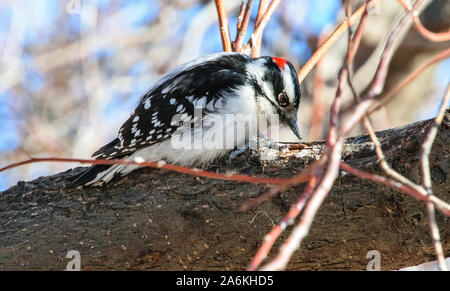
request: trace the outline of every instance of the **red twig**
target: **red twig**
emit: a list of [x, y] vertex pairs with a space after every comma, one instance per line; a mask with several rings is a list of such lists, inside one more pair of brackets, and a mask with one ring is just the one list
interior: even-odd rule
[[239, 14], [237, 20], [237, 31], [239, 31], [241, 29], [243, 20], [244, 19], [245, 9], [246, 5], [244, 0], [242, 0], [240, 7]]
[[[223, 180], [229, 180], [254, 183], [274, 185], [285, 185], [286, 183], [290, 183], [292, 178], [277, 178], [249, 176], [245, 175], [230, 173], [217, 173], [194, 168], [190, 168], [166, 163], [162, 161], [158, 162], [147, 162], [119, 160], [104, 160], [100, 159], [96, 160], [88, 159], [53, 158], [52, 158], [33, 158], [28, 160], [8, 165], [0, 169], [0, 173], [12, 168], [27, 164], [41, 162], [69, 162], [94, 164], [111, 165], [119, 164], [134, 165], [156, 168], [160, 168], [190, 175]], [[307, 182], [310, 178], [310, 175], [304, 175], [303, 177]]]
[[366, 9], [367, 8], [372, 9], [379, 0], [373, 0], [368, 3], [363, 4], [361, 7], [356, 10], [348, 20], [342, 22], [328, 38], [314, 53], [304, 66], [299, 70], [298, 75], [299, 81], [302, 82], [308, 74], [317, 63], [331, 46], [336, 42], [343, 33], [348, 29], [349, 25], [352, 25], [358, 21], [361, 17]]
[[288, 239], [282, 246], [276, 258], [271, 262], [261, 268], [261, 270], [279, 270], [284, 269], [293, 253], [293, 252], [299, 248], [301, 243], [308, 233], [311, 225], [318, 210], [324, 200], [331, 189], [338, 174], [340, 160], [343, 141], [339, 140], [333, 147], [332, 151], [330, 153], [330, 162], [323, 179], [320, 184], [313, 193], [307, 204], [303, 214], [300, 219], [300, 221], [295, 227]]
[[340, 167], [343, 171], [347, 172], [362, 179], [368, 180], [377, 183], [385, 185], [398, 191], [409, 195], [421, 201], [428, 202], [432, 202], [445, 216], [450, 216], [450, 205], [439, 199], [434, 196], [430, 197], [424, 193], [420, 192], [413, 188], [407, 186], [392, 179], [375, 174], [362, 171], [352, 167], [344, 162], [340, 162]]
[[[373, 80], [370, 88], [366, 98], [368, 99], [372, 99], [377, 96], [381, 93], [384, 86], [390, 62], [392, 57], [395, 50], [394, 44], [397, 39], [398, 35], [407, 27], [410, 22], [411, 18], [411, 14], [405, 14], [391, 32], [389, 36], [381, 57], [381, 60], [378, 65], [375, 76]], [[420, 6], [423, 2], [423, 0], [417, 0], [414, 5], [414, 9]]]
[[397, 0], [405, 10], [410, 12], [413, 16], [414, 24], [417, 31], [425, 38], [431, 41], [436, 42], [441, 42], [450, 40], [450, 30], [446, 32], [438, 33], [432, 32], [425, 28], [421, 22], [419, 17], [418, 16], [417, 10], [411, 8], [411, 6], [403, 0]]
[[253, 33], [250, 39], [250, 46], [253, 47], [258, 43], [258, 40], [261, 36], [265, 27], [270, 19], [272, 15], [278, 6], [280, 4], [281, 0], [272, 0], [260, 20], [258, 24], [255, 28]]
[[[256, 28], [259, 24], [267, 8], [268, 2], [268, 0], [260, 0], [257, 16], [256, 18], [254, 27]], [[260, 55], [261, 46], [262, 40], [262, 34], [260, 34], [258, 38], [257, 37], [256, 42], [252, 50], [251, 56], [254, 58], [259, 57]]]
[[247, 270], [251, 271], [255, 270], [260, 266], [261, 262], [265, 259], [276, 240], [288, 225], [291, 225], [303, 209], [306, 203], [310, 197], [312, 192], [316, 186], [318, 182], [318, 177], [313, 176], [308, 185], [299, 199], [294, 206], [293, 205], [288, 213], [279, 224], [272, 229], [270, 233], [265, 236], [263, 244], [259, 249], [257, 253], [254, 257]]
[[[442, 122], [447, 105], [450, 99], [450, 83], [448, 83], [446, 92], [442, 101], [438, 115], [428, 130], [426, 137], [422, 145], [422, 150], [421, 161], [422, 169], [423, 185], [429, 197], [433, 195], [431, 177], [429, 161], [429, 157], [433, 143], [437, 134], [439, 126]], [[427, 202], [427, 207], [430, 229], [434, 244], [436, 255], [438, 259], [439, 270], [448, 270], [446, 265], [438, 227], [436, 221], [434, 205], [430, 202]]]
[[241, 24], [238, 29], [236, 39], [234, 43], [234, 50], [237, 52], [241, 52], [244, 39], [247, 29], [251, 14], [251, 12], [253, 4], [253, 0], [248, 0], [245, 11], [242, 23]]
[[[349, 46], [347, 56], [347, 61], [350, 65], [353, 61], [360, 44], [365, 26], [367, 22], [368, 17], [368, 13], [371, 6], [369, 3], [365, 8], [363, 14], [362, 14], [360, 22], [353, 36], [350, 39], [350, 33], [349, 36], [350, 40], [349, 41]], [[349, 28], [350, 30], [350, 25]]]
[[232, 50], [231, 41], [229, 31], [228, 18], [226, 10], [224, 4], [222, 0], [215, 0], [216, 7], [218, 15], [220, 31], [221, 36], [222, 40], [223, 50], [226, 52], [231, 52]]
[[320, 159], [316, 161], [307, 167], [284, 183], [275, 187], [270, 188], [268, 191], [246, 202], [241, 206], [241, 210], [245, 211], [254, 207], [255, 207], [263, 202], [268, 200], [274, 196], [286, 190], [294, 185], [308, 181], [313, 177], [318, 175], [317, 172], [321, 172], [321, 170], [326, 161], [327, 155], [323, 154]]
[[377, 102], [376, 107], [370, 109], [369, 114], [374, 113], [372, 112], [379, 110], [383, 106], [397, 94], [405, 87], [413, 81], [419, 76], [427, 69], [431, 66], [445, 59], [450, 57], [450, 48], [447, 49], [435, 55], [435, 56], [419, 67], [411, 73], [403, 80], [399, 83], [392, 89], [388, 92], [379, 97]]
[[[294, 251], [298, 249], [302, 241], [306, 236], [318, 210], [331, 189], [339, 173], [339, 167], [342, 149], [345, 137], [341, 135], [338, 138], [337, 123], [340, 109], [342, 90], [348, 75], [348, 70], [351, 60], [349, 57], [350, 52], [353, 48], [356, 51], [359, 45], [359, 39], [353, 43], [354, 47], [351, 46], [352, 41], [349, 37], [349, 43], [348, 52], [338, 76], [339, 82], [336, 92], [335, 98], [330, 111], [329, 131], [328, 132], [325, 151], [322, 155], [321, 160], [326, 155], [329, 163], [322, 180], [312, 194], [307, 204], [304, 212], [300, 219], [300, 221], [294, 229], [288, 239], [281, 247], [279, 253], [275, 259], [260, 269], [263, 270], [277, 270], [284, 269], [288, 262]], [[351, 24], [347, 17], [347, 29]], [[365, 21], [361, 21], [359, 26], [364, 26]]]
[[[376, 71], [375, 76], [371, 84], [370, 88], [363, 101], [355, 108], [354, 112], [343, 124], [341, 128], [341, 135], [347, 135], [350, 131], [363, 117], [371, 106], [373, 106], [376, 102], [375, 98], [381, 93], [384, 87], [387, 74], [390, 62], [395, 49], [394, 43], [399, 34], [407, 27], [411, 17], [410, 13], [406, 13], [400, 20], [391, 32], [389, 36]], [[414, 9], [417, 9], [423, 2], [423, 0], [417, 0], [414, 5]]]

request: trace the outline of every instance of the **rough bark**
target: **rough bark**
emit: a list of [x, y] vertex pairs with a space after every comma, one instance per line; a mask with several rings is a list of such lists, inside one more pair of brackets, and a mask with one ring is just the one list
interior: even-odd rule
[[[141, 169], [104, 187], [76, 189], [65, 188], [68, 179], [82, 169], [78, 168], [51, 176], [42, 177], [30, 182], [21, 182], [0, 194], [0, 270], [64, 270], [68, 261], [65, 256], [69, 250], [79, 250], [82, 270], [183, 270], [239, 270], [245, 268], [261, 243], [265, 234], [283, 217], [305, 186], [299, 185], [247, 212], [239, 211], [242, 203], [268, 189], [268, 186], [200, 178], [157, 169]], [[288, 269], [305, 270], [364, 270], [369, 260], [365, 257], [369, 250], [378, 250], [381, 254], [381, 269], [394, 269], [435, 259], [423, 203], [389, 188], [359, 179], [348, 174], [342, 173], [318, 213], [307, 238], [290, 262]], [[420, 144], [431, 121], [421, 121], [408, 126], [377, 132], [389, 162], [393, 168], [416, 182], [421, 182], [419, 158]], [[238, 158], [233, 167], [242, 173], [263, 176], [291, 176], [303, 168], [319, 155], [323, 148], [323, 142], [308, 143], [307, 149], [282, 153], [277, 159], [261, 163], [256, 152], [249, 152]], [[430, 156], [434, 193], [446, 202], [450, 201], [449, 165], [450, 115], [448, 110]], [[366, 136], [347, 139], [342, 158], [355, 167], [372, 172], [380, 172], [370, 139]], [[446, 256], [450, 256], [450, 219], [438, 214], [438, 223]], [[279, 245], [290, 231], [289, 227], [275, 246], [271, 255], [277, 253]], [[231, 169], [221, 162], [213, 170], [225, 171]]]

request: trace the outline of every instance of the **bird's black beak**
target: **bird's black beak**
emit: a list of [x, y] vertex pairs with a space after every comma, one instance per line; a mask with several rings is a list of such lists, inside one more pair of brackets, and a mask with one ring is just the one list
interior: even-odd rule
[[290, 128], [297, 138], [300, 140], [302, 139], [298, 127], [297, 122], [297, 118], [295, 114], [294, 116], [288, 119], [287, 122]]

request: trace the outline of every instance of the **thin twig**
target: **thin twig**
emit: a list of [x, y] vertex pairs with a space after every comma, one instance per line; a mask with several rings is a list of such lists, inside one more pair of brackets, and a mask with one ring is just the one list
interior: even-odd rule
[[392, 179], [375, 174], [371, 173], [368, 173], [352, 167], [344, 162], [341, 162], [340, 167], [343, 171], [347, 172], [362, 179], [372, 181], [376, 183], [385, 185], [398, 191], [409, 195], [420, 201], [429, 202], [433, 203], [437, 207], [439, 211], [446, 216], [450, 216], [450, 205], [445, 202], [434, 196], [429, 196], [422, 192], [416, 191], [416, 189], [407, 186], [396, 181]]
[[[406, 13], [400, 20], [391, 32], [382, 54], [374, 77], [369, 90], [362, 102], [356, 106], [352, 115], [342, 123], [341, 130], [341, 135], [346, 136], [350, 131], [363, 117], [372, 106], [377, 103], [376, 97], [381, 93], [384, 87], [388, 69], [392, 56], [395, 50], [394, 44], [397, 37], [407, 28], [411, 18], [411, 14]], [[423, 2], [423, 0], [417, 0], [414, 5], [416, 10]]]
[[333, 147], [332, 151], [330, 154], [330, 162], [323, 179], [312, 195], [307, 204], [303, 214], [300, 219], [300, 221], [295, 227], [288, 239], [281, 247], [279, 253], [275, 259], [261, 268], [261, 270], [280, 270], [284, 269], [293, 253], [299, 248], [301, 243], [308, 233], [311, 225], [317, 212], [333, 185], [335, 180], [338, 176], [343, 140], [339, 140]]
[[237, 27], [236, 31], [239, 31], [241, 29], [243, 20], [244, 19], [245, 7], [245, 2], [246, 1], [242, 0], [240, 7], [239, 14], [237, 20]]
[[313, 177], [318, 175], [317, 173], [322, 171], [322, 168], [326, 162], [327, 154], [322, 154], [321, 158], [308, 166], [302, 170], [302, 171], [291, 178], [283, 184], [270, 188], [268, 191], [244, 203], [241, 207], [241, 211], [246, 211], [256, 206], [278, 194], [285, 191], [295, 185], [304, 182], [309, 181]]
[[[254, 27], [256, 28], [259, 24], [267, 8], [268, 2], [268, 0], [260, 0], [257, 16], [255, 20], [255, 24]], [[262, 40], [262, 32], [256, 40], [256, 42], [253, 47], [251, 52], [251, 56], [254, 58], [259, 57], [260, 55]]]
[[413, 14], [413, 18], [415, 27], [418, 32], [425, 38], [431, 41], [436, 42], [441, 42], [450, 40], [450, 30], [446, 32], [438, 33], [432, 32], [425, 28], [421, 22], [419, 17], [418, 16], [417, 10], [411, 8], [411, 6], [403, 0], [397, 0], [406, 11], [408, 11]]
[[450, 97], [450, 83], [449, 83], [446, 90], [445, 94], [441, 103], [439, 112], [437, 116], [432, 124], [428, 130], [425, 140], [422, 145], [422, 149], [423, 151], [421, 157], [422, 166], [423, 174], [423, 184], [427, 192], [428, 193], [432, 193], [431, 184], [431, 175], [429, 169], [429, 157], [432, 145], [434, 141], [438, 131], [439, 126], [442, 122]]
[[[391, 32], [386, 43], [385, 47], [381, 56], [381, 60], [378, 65], [375, 75], [368, 93], [366, 97], [368, 99], [372, 99], [379, 95], [384, 87], [385, 82], [387, 75], [388, 70], [391, 59], [396, 48], [394, 44], [402, 31], [406, 29], [411, 20], [411, 14], [405, 13], [402, 17], [398, 23]], [[417, 0], [414, 4], [413, 9], [417, 9], [423, 4], [424, 0]]]
[[[422, 169], [423, 185], [427, 192], [428, 196], [433, 196], [431, 177], [429, 161], [429, 157], [433, 143], [436, 137], [439, 127], [442, 122], [447, 105], [450, 99], [450, 83], [448, 83], [446, 92], [442, 101], [438, 115], [428, 130], [426, 137], [422, 145], [421, 163]], [[427, 202], [427, 208], [429, 220], [430, 230], [437, 258], [438, 258], [438, 265], [440, 270], [447, 270], [438, 227], [436, 221], [435, 211], [434, 206], [431, 202]]]
[[260, 20], [258, 25], [255, 28], [250, 39], [250, 48], [252, 48], [256, 45], [258, 40], [261, 36], [265, 27], [270, 19], [272, 15], [278, 6], [280, 4], [281, 0], [272, 0]]
[[310, 181], [303, 193], [300, 197], [298, 201], [293, 205], [288, 213], [277, 226], [276, 226], [264, 237], [264, 241], [261, 247], [259, 248], [257, 253], [248, 267], [247, 270], [252, 271], [257, 270], [261, 263], [267, 256], [270, 250], [277, 239], [287, 226], [292, 224], [296, 218], [303, 209], [306, 203], [310, 197], [318, 182], [318, 177], [314, 176]]
[[348, 29], [349, 25], [352, 25], [358, 21], [361, 17], [366, 9], [372, 9], [379, 0], [373, 0], [368, 3], [363, 4], [361, 7], [356, 10], [348, 20], [343, 21], [327, 39], [314, 53], [304, 66], [299, 70], [298, 75], [299, 80], [301, 83], [316, 64], [322, 57], [326, 52], [339, 38], [344, 32]]
[[419, 76], [427, 69], [431, 66], [441, 61], [450, 57], [450, 48], [447, 49], [435, 55], [435, 56], [419, 67], [411, 73], [403, 80], [399, 83], [392, 89], [378, 98], [377, 102], [375, 106], [369, 110], [369, 115], [376, 111], [389, 102], [392, 98], [394, 96]]
[[228, 18], [226, 10], [224, 4], [222, 0], [215, 0], [215, 3], [218, 15], [220, 31], [222, 41], [223, 49], [226, 52], [231, 52], [232, 50], [230, 35], [229, 31]]
[[[170, 170], [176, 172], [197, 176], [216, 179], [264, 184], [275, 185], [283, 185], [291, 183], [293, 178], [280, 178], [260, 177], [244, 175], [232, 173], [218, 173], [209, 171], [205, 171], [197, 168], [190, 168], [166, 163], [162, 161], [158, 162], [136, 161], [130, 161], [118, 159], [111, 160], [97, 159], [96, 160], [90, 159], [53, 158], [33, 158], [28, 160], [11, 164], [4, 167], [0, 168], [0, 172], [2, 172], [22, 165], [40, 162], [72, 162], [84, 164], [101, 165], [114, 165], [118, 164], [131, 165], [136, 165], [144, 167], [160, 168]], [[301, 176], [305, 183], [307, 181], [313, 176], [306, 174]]]
[[353, 37], [350, 38], [351, 34], [349, 33], [350, 42], [349, 43], [349, 47], [347, 55], [347, 61], [350, 65], [353, 61], [360, 44], [365, 26], [367, 22], [370, 5], [366, 5], [366, 7], [362, 16], [359, 24], [353, 36]]
[[[338, 113], [339, 115], [341, 101], [341, 97], [344, 86], [348, 78], [351, 65], [357, 50], [359, 47], [362, 33], [364, 29], [368, 12], [369, 1], [366, 2], [365, 10], [363, 14], [357, 29], [357, 34], [354, 35], [352, 40], [351, 31], [349, 31], [348, 43], [348, 47], [346, 57], [342, 66], [339, 72], [338, 79], [338, 84], [335, 97], [335, 100], [331, 108], [330, 114], [329, 131], [327, 139], [327, 146], [333, 146], [336, 141], [338, 132], [337, 131]], [[347, 16], [350, 12], [351, 10], [350, 2], [346, 0], [346, 6], [345, 8]], [[350, 29], [350, 17], [346, 16], [346, 22], [347, 20], [348, 29]]]
[[253, 4], [253, 0], [248, 0], [247, 3], [243, 20], [237, 32], [236, 41], [235, 39], [234, 46], [234, 50], [237, 52], [241, 52], [243, 43], [247, 29], [251, 14], [251, 12]]
[[[322, 180], [312, 194], [300, 219], [300, 221], [295, 227], [288, 239], [282, 246], [276, 258], [261, 268], [261, 270], [280, 270], [285, 268], [295, 250], [299, 248], [301, 243], [308, 233], [315, 216], [319, 208], [331, 189], [339, 173], [339, 167], [343, 144], [345, 139], [342, 135], [338, 137], [337, 124], [340, 108], [342, 91], [345, 81], [348, 76], [349, 60], [348, 56], [351, 49], [351, 38], [349, 38], [349, 42], [347, 55], [341, 68], [338, 77], [339, 83], [336, 92], [334, 101], [330, 110], [330, 114], [329, 129], [326, 144], [326, 150], [322, 155], [321, 160], [324, 156], [328, 156], [329, 163]], [[359, 45], [359, 39], [354, 45], [355, 52]], [[350, 27], [350, 21], [347, 17], [347, 27]], [[363, 26], [365, 22], [361, 21], [359, 26]]]

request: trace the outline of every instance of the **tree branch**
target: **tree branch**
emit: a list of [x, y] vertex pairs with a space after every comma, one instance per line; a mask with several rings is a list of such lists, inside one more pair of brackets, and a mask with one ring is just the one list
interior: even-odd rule
[[[43, 270], [63, 270], [68, 261], [65, 257], [69, 250], [80, 250], [82, 270], [115, 269], [154, 270], [177, 270], [185, 268], [190, 270], [245, 269], [255, 254], [263, 236], [279, 223], [284, 228], [283, 219], [292, 204], [302, 203], [298, 196], [305, 186], [298, 185], [248, 211], [243, 212], [239, 209], [249, 199], [267, 191], [267, 185], [196, 177], [161, 169], [141, 169], [100, 188], [66, 189], [66, 182], [82, 169], [78, 168], [52, 176], [39, 178], [30, 182], [21, 182], [0, 194], [0, 269]], [[433, 260], [433, 249], [429, 247], [429, 230], [423, 203], [387, 187], [340, 172], [338, 179], [316, 216], [309, 234], [302, 243], [304, 247], [293, 254], [287, 269], [320, 270], [347, 269], [364, 270], [367, 264], [366, 253], [373, 248], [381, 252], [383, 269], [394, 269]], [[311, 142], [306, 149], [283, 151], [277, 159], [260, 161], [258, 152], [249, 152], [239, 158], [231, 168], [220, 162], [208, 170], [224, 172], [238, 169], [242, 174], [256, 176], [290, 177], [314, 162], [325, 148], [324, 142]], [[432, 120], [427, 120], [402, 127], [376, 133], [387, 159], [394, 169], [415, 182], [420, 182], [420, 145]], [[450, 111], [447, 110], [430, 155], [430, 164], [434, 195], [445, 201], [450, 201], [448, 159], [442, 159], [449, 153], [450, 123]], [[368, 135], [349, 139], [343, 144], [342, 160], [353, 168], [372, 173], [379, 173], [378, 160]], [[450, 232], [444, 227], [440, 233], [445, 255], [449, 255]], [[437, 223], [445, 226], [449, 218], [437, 215]], [[279, 241], [274, 241], [274, 247], [279, 248]]]

